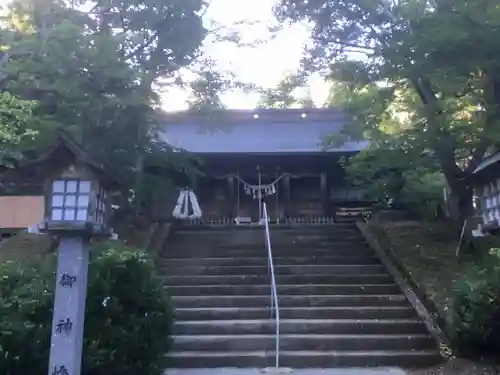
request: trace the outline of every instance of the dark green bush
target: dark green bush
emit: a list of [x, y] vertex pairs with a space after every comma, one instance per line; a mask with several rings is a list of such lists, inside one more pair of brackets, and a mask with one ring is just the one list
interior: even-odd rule
[[[93, 249], [89, 271], [83, 359], [83, 375], [111, 375], [154, 374], [158, 372], [162, 356], [168, 351], [173, 320], [173, 315], [169, 299], [159, 280], [155, 278], [153, 264], [143, 252], [112, 243]], [[4, 263], [0, 267], [0, 374], [7, 375], [45, 375], [48, 370], [48, 358], [51, 329], [55, 258], [28, 264]]]
[[453, 323], [456, 335], [456, 343], [459, 350], [463, 352], [489, 354], [500, 354], [500, 249], [493, 249], [487, 263], [483, 266], [479, 266], [472, 270], [458, 281], [454, 292], [453, 311]]
[[[0, 265], [0, 373], [5, 375], [36, 374], [46, 374], [48, 369], [48, 360], [52, 315], [53, 293], [53, 276], [51, 271], [53, 267], [47, 269], [37, 262], [29, 263], [6, 262]], [[52, 263], [50, 259], [46, 263]]]

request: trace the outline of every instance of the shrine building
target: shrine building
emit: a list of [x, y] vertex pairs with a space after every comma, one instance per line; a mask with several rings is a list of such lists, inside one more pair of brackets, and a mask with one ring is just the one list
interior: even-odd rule
[[474, 172], [472, 180], [475, 192], [475, 203], [477, 214], [481, 219], [482, 223], [479, 223], [478, 230], [484, 234], [494, 234], [498, 235], [500, 232], [500, 152], [497, 151], [488, 155], [477, 168]]
[[209, 223], [227, 222], [236, 220], [256, 222], [262, 215], [260, 201], [266, 201], [271, 222], [319, 220], [334, 220], [345, 207], [367, 204], [362, 192], [349, 182], [340, 161], [354, 155], [367, 146], [367, 142], [349, 141], [338, 147], [324, 147], [328, 137], [339, 133], [348, 120], [345, 114], [335, 109], [260, 109], [256, 110], [219, 110], [208, 113], [176, 112], [168, 114], [161, 138], [175, 149], [192, 155], [201, 161], [202, 175], [191, 189], [195, 192], [202, 212], [202, 221]]

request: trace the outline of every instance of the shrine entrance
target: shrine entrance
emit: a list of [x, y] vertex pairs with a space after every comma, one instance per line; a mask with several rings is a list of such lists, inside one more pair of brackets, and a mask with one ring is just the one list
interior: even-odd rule
[[242, 223], [257, 223], [261, 221], [263, 215], [262, 210], [262, 203], [266, 202], [268, 209], [269, 219], [273, 222], [278, 222], [283, 216], [283, 212], [280, 211], [280, 205], [279, 182], [286, 174], [277, 175], [273, 175], [262, 173], [258, 167], [254, 178], [248, 177], [245, 180], [238, 175], [235, 176], [238, 184], [237, 193], [237, 220]]

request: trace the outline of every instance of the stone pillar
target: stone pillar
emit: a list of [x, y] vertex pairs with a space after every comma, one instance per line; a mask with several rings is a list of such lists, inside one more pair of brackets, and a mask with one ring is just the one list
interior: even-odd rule
[[89, 255], [86, 241], [81, 234], [77, 233], [73, 235], [65, 234], [61, 236], [60, 242], [53, 315], [51, 345], [48, 375], [80, 375], [81, 368], [84, 322]]
[[324, 216], [329, 216], [330, 212], [330, 204], [329, 189], [329, 185], [328, 176], [326, 172], [322, 172], [320, 176], [320, 186], [321, 196], [322, 208], [322, 212]]

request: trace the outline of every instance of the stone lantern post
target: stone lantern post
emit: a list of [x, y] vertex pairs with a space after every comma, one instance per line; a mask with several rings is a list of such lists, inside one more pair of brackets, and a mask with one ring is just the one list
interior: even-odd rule
[[60, 241], [56, 279], [49, 367], [48, 375], [80, 375], [81, 371], [84, 322], [89, 257], [88, 242], [92, 236], [109, 236], [111, 232], [109, 226], [110, 210], [109, 193], [117, 188], [117, 184], [109, 176], [104, 166], [92, 159], [89, 154], [64, 131], [60, 131], [55, 145], [31, 164], [39, 165], [45, 178], [45, 218], [40, 227], [41, 231], [57, 235]]

